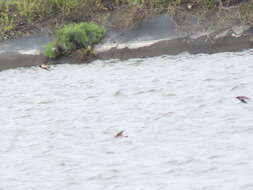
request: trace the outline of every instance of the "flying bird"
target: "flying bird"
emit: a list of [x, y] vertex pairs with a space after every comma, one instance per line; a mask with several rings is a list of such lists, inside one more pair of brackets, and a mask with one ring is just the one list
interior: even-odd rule
[[249, 100], [251, 99], [245, 96], [238, 96], [235, 98], [241, 101], [241, 102], [247, 104], [247, 101], [245, 100]]
[[123, 135], [124, 131], [123, 130], [119, 132], [115, 135], [115, 138], [123, 137], [127, 137], [129, 136], [125, 136]]

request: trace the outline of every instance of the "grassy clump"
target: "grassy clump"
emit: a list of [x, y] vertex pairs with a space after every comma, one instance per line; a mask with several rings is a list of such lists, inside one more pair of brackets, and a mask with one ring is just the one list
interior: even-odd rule
[[104, 37], [105, 33], [105, 29], [104, 29], [98, 25], [92, 22], [89, 23], [85, 22], [81, 22], [83, 23], [75, 24], [71, 24], [65, 25], [57, 30], [56, 29], [55, 36], [56, 40], [55, 41], [48, 44], [45, 48], [45, 55], [50, 58], [55, 58], [61, 55], [67, 55], [74, 51], [74, 50], [81, 49], [90, 49], [90, 47], [97, 43]]
[[139, 4], [144, 3], [144, 0], [129, 0], [130, 4], [131, 3]]
[[[6, 12], [8, 12], [11, 16], [14, 11], [17, 16], [17, 14], [28, 20], [32, 20], [48, 16], [48, 14], [51, 14], [55, 12], [60, 13], [65, 16], [66, 16], [75, 12], [74, 11], [81, 6], [83, 8], [89, 6], [94, 6], [99, 3], [100, 0], [0, 0], [0, 10]], [[9, 8], [12, 7], [12, 9]]]
[[[78, 19], [79, 16], [87, 15], [95, 9], [101, 4], [101, 0], [0, 0], [0, 36], [11, 31], [16, 31], [25, 26], [49, 19], [58, 15], [60, 19], [65, 20]], [[82, 11], [85, 10], [85, 12]]]
[[51, 42], [47, 44], [45, 48], [44, 53], [47, 57], [53, 59], [59, 56], [57, 51], [56, 50], [56, 46], [55, 42]]

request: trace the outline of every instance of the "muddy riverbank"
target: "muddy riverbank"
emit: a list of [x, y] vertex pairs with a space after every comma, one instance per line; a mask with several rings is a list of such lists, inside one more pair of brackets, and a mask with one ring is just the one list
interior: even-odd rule
[[[98, 59], [104, 60], [109, 59], [119, 59], [123, 60], [133, 58], [153, 57], [163, 55], [174, 55], [184, 52], [188, 52], [193, 54], [204, 53], [210, 54], [220, 52], [233, 52], [253, 48], [253, 29], [249, 23], [238, 22], [238, 15], [233, 13], [238, 13], [237, 9], [226, 14], [230, 15], [229, 19], [222, 23], [217, 20], [217, 26], [212, 28], [207, 24], [212, 25], [217, 15], [212, 16], [211, 22], [199, 23], [197, 17], [185, 17], [183, 23], [183, 13], [172, 16], [166, 13], [150, 16], [138, 22], [131, 27], [127, 27], [121, 30], [107, 26], [107, 35], [103, 41], [94, 47], [93, 52], [88, 58], [83, 56], [82, 53], [76, 52], [70, 56], [65, 57], [55, 60], [48, 60], [43, 54], [43, 50], [46, 44], [53, 38], [45, 32], [36, 33], [32, 36], [6, 41], [0, 43], [0, 70], [2, 70], [19, 67], [32, 66], [36, 66], [45, 63], [51, 64], [72, 63], [86, 63]], [[115, 21], [115, 18], [110, 20], [110, 24], [115, 23], [120, 23], [120, 20]]]
[[[190, 37], [181, 37], [173, 39], [161, 39], [158, 41], [133, 41], [127, 44], [122, 42], [121, 44], [114, 45], [108, 49], [109, 45], [105, 46], [98, 46], [95, 50], [89, 61], [97, 59], [103, 60], [110, 59], [117, 59], [124, 60], [132, 58], [138, 58], [151, 57], [163, 55], [175, 55], [184, 52], [188, 52], [192, 54], [205, 53], [209, 54], [221, 52], [232, 52], [241, 51], [247, 49], [253, 48], [253, 36], [252, 29], [247, 30], [239, 36], [235, 36], [234, 32], [230, 32], [224, 36], [217, 38], [210, 38], [209, 36], [205, 35], [194, 39]], [[2, 70], [19, 67], [36, 66], [45, 63], [51, 64], [72, 63], [84, 63], [84, 61], [77, 58], [69, 57], [64, 57], [60, 59], [56, 60], [48, 60], [37, 47], [37, 49], [22, 51], [2, 52], [0, 55], [0, 70]]]

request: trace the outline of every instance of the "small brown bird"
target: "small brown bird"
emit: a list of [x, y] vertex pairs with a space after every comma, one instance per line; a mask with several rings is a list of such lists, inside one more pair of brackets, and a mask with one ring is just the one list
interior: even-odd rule
[[50, 69], [49, 65], [45, 64], [42, 64], [38, 66], [41, 68], [49, 71], [49, 67]]
[[247, 101], [245, 100], [249, 100], [251, 99], [245, 96], [237, 96], [236, 99], [237, 99], [246, 104], [247, 104]]
[[113, 137], [117, 138], [122, 137], [127, 137], [129, 136], [125, 136], [123, 135], [124, 131], [123, 130], [119, 132]]

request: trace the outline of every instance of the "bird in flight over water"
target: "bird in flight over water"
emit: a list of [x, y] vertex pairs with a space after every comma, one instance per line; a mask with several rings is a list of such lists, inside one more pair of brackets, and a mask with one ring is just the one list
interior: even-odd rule
[[125, 136], [123, 135], [124, 131], [123, 130], [119, 132], [113, 137], [117, 138], [122, 137], [127, 137], [129, 136]]
[[238, 96], [235, 98], [241, 101], [241, 102], [247, 104], [248, 102], [246, 101], [251, 99], [245, 96]]

